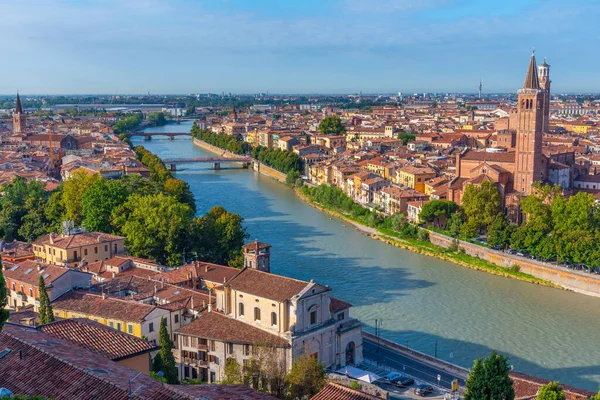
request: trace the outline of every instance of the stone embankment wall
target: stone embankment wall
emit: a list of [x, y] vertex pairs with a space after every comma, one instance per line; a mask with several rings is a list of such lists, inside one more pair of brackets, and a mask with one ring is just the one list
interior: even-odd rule
[[[267, 166], [257, 160], [253, 160], [253, 169], [258, 172], [264, 175], [268, 176], [277, 180], [285, 184], [287, 175], [281, 172]], [[235, 158], [240, 156], [236, 154], [218, 147], [214, 146], [206, 142], [196, 138], [193, 139], [194, 144], [207, 150], [221, 155], [228, 158]]]
[[[459, 241], [459, 246], [464, 249], [466, 254], [480, 258], [502, 267], [509, 268], [516, 264], [519, 267], [521, 272], [552, 282], [565, 288], [571, 290], [589, 295], [600, 297], [600, 276], [577, 271], [568, 270], [563, 267], [515, 256], [471, 243], [463, 241]], [[429, 230], [430, 240], [433, 244], [446, 248], [450, 247], [453, 239], [447, 236]]]

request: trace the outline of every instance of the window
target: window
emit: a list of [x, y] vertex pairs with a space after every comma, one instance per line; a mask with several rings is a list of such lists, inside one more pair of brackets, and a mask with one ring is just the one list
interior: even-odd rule
[[16, 291], [16, 285], [13, 281], [12, 286], [12, 290], [15, 291]]
[[245, 343], [243, 352], [245, 356], [249, 356], [250, 354], [250, 345]]
[[175, 323], [179, 323], [179, 315], [175, 315], [174, 317], [174, 321]]
[[261, 319], [261, 317], [260, 308], [256, 307], [254, 309], [254, 317], [255, 321], [260, 321]]
[[109, 326], [112, 328], [114, 328], [114, 324], [111, 320], [111, 322], [109, 322]]
[[239, 316], [244, 316], [244, 305], [243, 303], [239, 303]]
[[310, 312], [310, 325], [313, 325], [317, 323], [317, 311], [315, 310]]
[[98, 319], [96, 318], [93, 319], [95, 320], [93, 321], [98, 322]]
[[133, 325], [129, 324], [128, 325], [128, 332], [129, 334], [133, 334]]
[[31, 288], [29, 288], [29, 296], [33, 297], [34, 296], [33, 291], [33, 289]]
[[272, 326], [276, 326], [277, 324], [277, 314], [274, 312], [272, 312], [271, 315], [271, 324]]
[[227, 350], [228, 354], [233, 354], [234, 350], [233, 347], [233, 343], [227, 343]]
[[108, 245], [105, 245], [105, 251], [108, 251]]
[[24, 286], [22, 285], [20, 285], [20, 292], [24, 294], [25, 293], [24, 290]]
[[87, 256], [88, 254], [88, 250], [86, 249], [84, 249], [84, 256]]
[[210, 340], [210, 351], [214, 352], [215, 350], [215, 342], [214, 340]]
[[98, 253], [98, 249], [97, 245], [94, 249], [94, 253], [97, 254]]
[[116, 329], [120, 331], [121, 329], [121, 323], [119, 323], [121, 322], [117, 323], [117, 325]]
[[150, 322], [148, 328], [149, 328], [149, 332], [153, 332], [154, 331], [154, 327], [152, 322]]
[[114, 251], [116, 254], [117, 250], [117, 245], [115, 242], [114, 247]]
[[345, 316], [345, 315], [343, 312], [338, 315], [338, 320], [344, 320]]

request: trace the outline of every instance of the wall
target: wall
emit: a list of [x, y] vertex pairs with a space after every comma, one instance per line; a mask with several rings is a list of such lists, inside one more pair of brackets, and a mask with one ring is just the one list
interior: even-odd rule
[[150, 375], [150, 353], [145, 353], [132, 357], [131, 357], [117, 361], [120, 364], [124, 366], [132, 369], [136, 371], [141, 372], [146, 375]]
[[[597, 275], [576, 272], [552, 265], [531, 260], [490, 249], [460, 240], [460, 247], [464, 249], [466, 254], [478, 257], [494, 264], [505, 268], [509, 268], [514, 265], [519, 266], [521, 272], [526, 273], [535, 277], [546, 280], [559, 285], [567, 289], [586, 294], [600, 297], [600, 280]], [[430, 240], [433, 244], [446, 248], [451, 245], [453, 239], [447, 236], [429, 230]]]

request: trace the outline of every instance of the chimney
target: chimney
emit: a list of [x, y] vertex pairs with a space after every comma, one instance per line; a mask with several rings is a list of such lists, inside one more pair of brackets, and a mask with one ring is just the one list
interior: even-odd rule
[[40, 271], [41, 269], [41, 264], [39, 263], [37, 263], [36, 267], [37, 271]]
[[208, 310], [208, 312], [211, 312], [212, 310], [212, 292], [210, 288], [208, 291], [209, 295]]
[[114, 272], [112, 272], [112, 277], [115, 278], [116, 277], [116, 273]]
[[52, 231], [49, 235], [49, 238], [50, 244], [54, 244], [54, 234]]
[[225, 277], [223, 277], [223, 283], [226, 283], [227, 282], [227, 278]]
[[106, 299], [106, 295], [103, 291], [102, 294], [102, 299]]
[[209, 269], [208, 264], [205, 266], [205, 272], [208, 272]]

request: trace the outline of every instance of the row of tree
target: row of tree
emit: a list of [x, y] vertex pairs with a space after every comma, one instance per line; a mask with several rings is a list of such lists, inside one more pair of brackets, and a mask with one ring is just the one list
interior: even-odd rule
[[201, 129], [195, 124], [194, 124], [191, 131], [193, 137], [220, 148], [225, 149], [235, 154], [240, 154], [240, 155], [249, 153], [251, 147], [249, 143], [244, 142], [239, 138], [235, 138], [232, 136], [224, 134], [218, 134], [206, 129]]
[[123, 119], [120, 119], [114, 126], [113, 124], [113, 129], [116, 134], [126, 133], [130, 131], [141, 123], [143, 119], [142, 113], [135, 113]]
[[148, 114], [147, 118], [147, 122], [149, 126], [163, 126], [167, 124], [166, 114], [162, 112], [153, 112]]
[[600, 250], [595, 244], [600, 238], [600, 207], [591, 194], [581, 192], [567, 198], [561, 194], [561, 187], [535, 184], [533, 193], [522, 200], [520, 206], [525, 219], [524, 223], [518, 227], [510, 224], [502, 209], [502, 199], [496, 187], [491, 182], [483, 182], [480, 186], [468, 185], [462, 199], [463, 206], [459, 207], [453, 202], [436, 200], [426, 203], [419, 218], [424, 222], [434, 223], [443, 218], [447, 220], [446, 229], [452, 236], [470, 238], [485, 234], [489, 245], [501, 248], [511, 248], [523, 251], [546, 260], [554, 259], [579, 263], [584, 263], [589, 266], [600, 267]]

